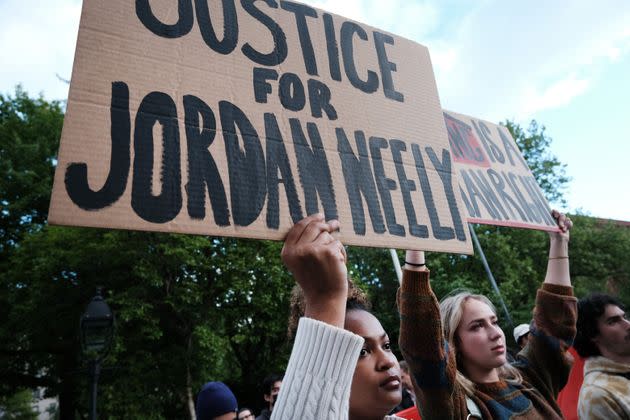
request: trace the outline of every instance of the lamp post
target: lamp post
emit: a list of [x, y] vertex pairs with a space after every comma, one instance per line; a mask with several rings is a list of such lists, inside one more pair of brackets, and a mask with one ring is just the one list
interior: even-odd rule
[[101, 369], [101, 362], [108, 352], [112, 342], [114, 327], [114, 316], [111, 310], [101, 295], [101, 288], [98, 287], [94, 296], [80, 319], [80, 333], [82, 349], [84, 354], [89, 359], [89, 364], [91, 384], [90, 414], [89, 419], [94, 420], [97, 418], [96, 411], [97, 389], [97, 384]]

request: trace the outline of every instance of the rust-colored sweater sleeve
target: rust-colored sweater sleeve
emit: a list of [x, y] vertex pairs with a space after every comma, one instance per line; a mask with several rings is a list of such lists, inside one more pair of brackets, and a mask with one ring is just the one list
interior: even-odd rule
[[440, 318], [439, 305], [436, 297], [430, 287], [428, 271], [419, 272], [405, 270], [401, 287], [398, 292], [397, 300], [400, 317], [400, 331], [399, 342], [402, 353], [410, 367], [421, 413], [423, 420], [450, 418], [454, 418], [459, 404], [454, 403], [453, 392], [456, 373], [456, 364], [453, 352], [449, 350], [447, 343], [443, 336]]
[[566, 384], [572, 363], [572, 358], [567, 353], [568, 348], [572, 345], [576, 332], [577, 310], [577, 302], [571, 287], [544, 283], [537, 293], [536, 302], [530, 327], [530, 339], [527, 346], [518, 354], [515, 364], [522, 372], [526, 380], [549, 398], [555, 400], [558, 393]]

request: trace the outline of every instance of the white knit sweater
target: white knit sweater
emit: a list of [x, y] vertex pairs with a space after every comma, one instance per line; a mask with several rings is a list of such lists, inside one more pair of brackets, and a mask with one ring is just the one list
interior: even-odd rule
[[[350, 332], [310, 318], [301, 318], [289, 362], [277, 401], [272, 412], [271, 420], [290, 420], [297, 419], [310, 420], [344, 420], [348, 418], [350, 389], [355, 368], [364, 342], [363, 338]], [[399, 418], [394, 416], [386, 416], [385, 419], [395, 420]]]

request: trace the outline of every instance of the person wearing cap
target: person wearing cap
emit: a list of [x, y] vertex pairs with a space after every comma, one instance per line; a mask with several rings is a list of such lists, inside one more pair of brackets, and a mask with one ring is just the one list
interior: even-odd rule
[[514, 340], [522, 350], [526, 345], [529, 338], [530, 329], [529, 328], [529, 324], [521, 324], [514, 328], [513, 332]]
[[236, 398], [230, 389], [223, 382], [208, 382], [203, 386], [198, 395], [195, 409], [197, 420], [235, 420], [238, 407]]

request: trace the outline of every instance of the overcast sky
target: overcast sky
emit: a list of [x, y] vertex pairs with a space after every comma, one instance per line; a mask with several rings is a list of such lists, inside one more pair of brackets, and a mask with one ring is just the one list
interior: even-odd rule
[[[569, 211], [581, 210], [593, 216], [630, 220], [630, 144], [630, 1], [537, 1], [531, 2], [501, 1], [323, 0], [307, 1], [309, 4], [406, 37], [427, 46], [430, 52], [443, 108], [496, 122], [512, 119], [525, 126], [532, 118], [546, 126], [548, 135], [553, 139], [552, 151], [567, 167], [567, 172], [572, 178], [566, 197]], [[10, 94], [19, 82], [32, 95], [42, 93], [48, 99], [63, 99], [67, 97], [68, 86], [56, 76], [70, 78], [82, 2], [75, 0], [0, 0], [0, 94]]]

